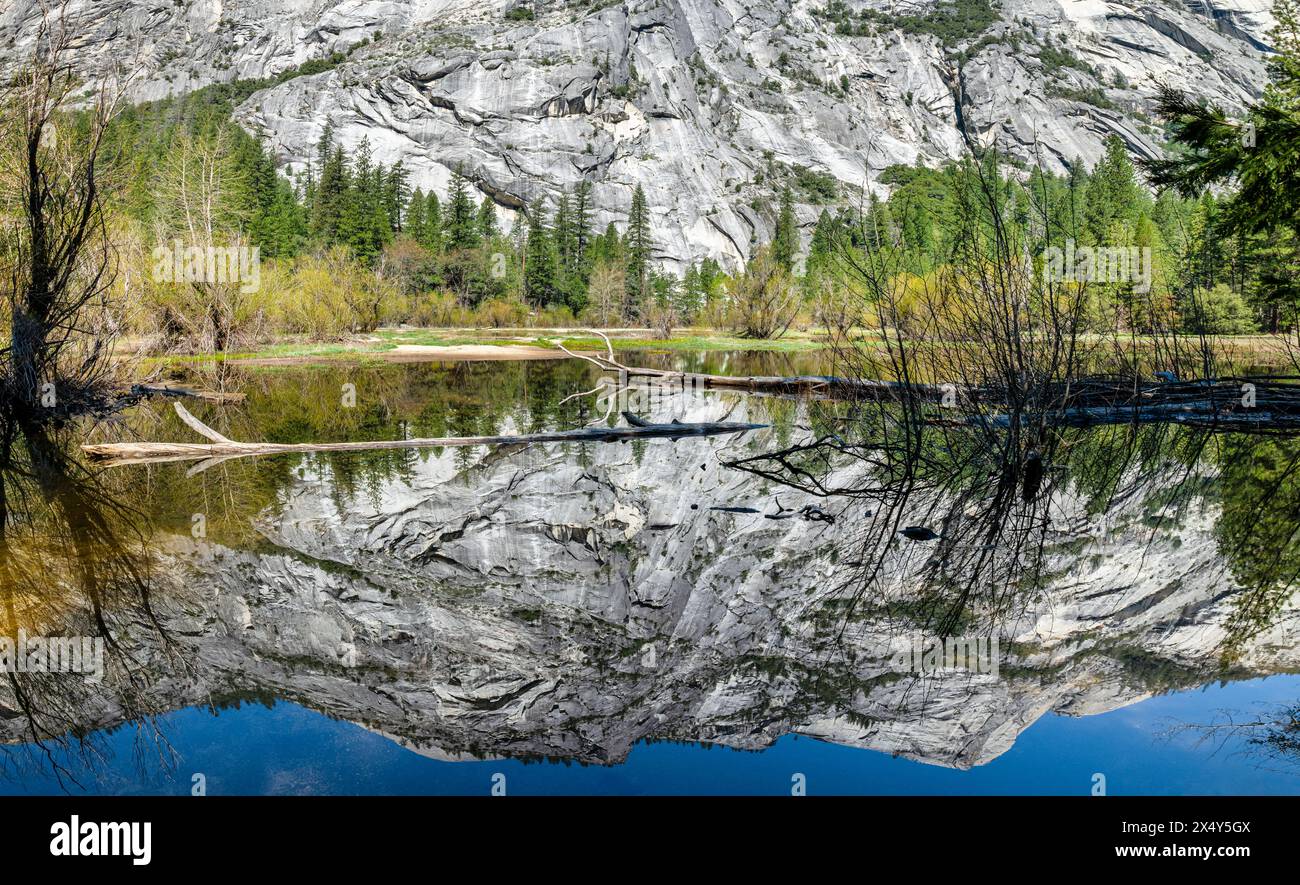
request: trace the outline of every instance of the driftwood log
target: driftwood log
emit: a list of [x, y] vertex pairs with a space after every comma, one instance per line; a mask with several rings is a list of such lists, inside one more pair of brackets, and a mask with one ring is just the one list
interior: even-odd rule
[[906, 392], [930, 399], [938, 399], [956, 389], [951, 385], [857, 379], [825, 375], [773, 376], [730, 376], [628, 366], [616, 361], [611, 340], [600, 330], [588, 330], [605, 341], [606, 355], [570, 351], [561, 341], [554, 341], [557, 347], [569, 356], [592, 363], [604, 371], [618, 373], [624, 381], [646, 381], [684, 388], [691, 386], [703, 388], [781, 394], [833, 396], [847, 398], [891, 398]]
[[212, 402], [224, 403], [231, 402], [242, 402], [245, 398], [244, 394], [235, 392], [213, 391], [197, 389], [179, 385], [138, 383], [131, 386], [130, 395], [137, 398], [142, 398], [152, 396], [159, 396], [175, 398], [192, 398]]
[[675, 441], [683, 437], [716, 435], [751, 431], [768, 425], [736, 422], [671, 423], [663, 424], [649, 423], [628, 413], [623, 413], [631, 427], [594, 427], [511, 436], [491, 436], [403, 439], [360, 442], [310, 443], [285, 444], [237, 442], [222, 435], [201, 422], [176, 401], [174, 408], [183, 422], [197, 433], [212, 441], [204, 444], [153, 442], [86, 444], [80, 447], [89, 459], [104, 466], [195, 460], [223, 461], [231, 458], [288, 453], [331, 452], [349, 452], [385, 449], [512, 445], [552, 442], [617, 442], [640, 439], [667, 439]]

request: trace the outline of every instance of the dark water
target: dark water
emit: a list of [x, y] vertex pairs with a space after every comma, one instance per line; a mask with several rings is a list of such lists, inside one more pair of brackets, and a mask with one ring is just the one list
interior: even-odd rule
[[[1300, 561], [1300, 446], [1288, 439], [1199, 435], [1182, 428], [1083, 430], [1057, 441], [1036, 495], [1000, 495], [996, 466], [968, 434], [943, 433], [904, 458], [888, 442], [863, 451], [791, 450], [815, 438], [848, 440], [862, 422], [851, 404], [699, 391], [586, 396], [600, 378], [589, 364], [552, 361], [225, 369], [190, 380], [247, 394], [240, 404], [191, 406], [200, 418], [231, 439], [282, 442], [515, 434], [617, 421], [623, 407], [653, 420], [750, 420], [770, 427], [741, 436], [638, 443], [407, 450], [92, 469], [75, 452], [87, 428], [9, 436], [6, 446], [3, 635], [94, 636], [105, 640], [102, 681], [71, 673], [14, 673], [0, 693], [0, 792], [186, 793], [199, 773], [209, 793], [484, 793], [503, 778], [507, 793], [787, 793], [797, 781], [811, 793], [1090, 793], [1103, 778], [1107, 793], [1300, 793], [1295, 573]], [[827, 370], [808, 354], [637, 354], [634, 362], [725, 374], [794, 374]], [[967, 635], [997, 641], [996, 667], [899, 668], [898, 649]], [[93, 432], [95, 439], [194, 440], [166, 403], [153, 403]], [[938, 538], [918, 542], [898, 533], [909, 524], [933, 529]]]

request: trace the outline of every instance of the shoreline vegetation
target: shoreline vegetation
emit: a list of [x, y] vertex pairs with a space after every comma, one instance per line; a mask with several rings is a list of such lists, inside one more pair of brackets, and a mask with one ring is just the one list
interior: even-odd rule
[[[586, 329], [562, 328], [379, 328], [366, 335], [327, 341], [286, 338], [238, 352], [218, 354], [197, 352], [150, 355], [146, 342], [127, 340], [119, 344], [119, 357], [128, 359], [145, 356], [150, 363], [182, 365], [208, 361], [225, 361], [249, 364], [297, 361], [385, 359], [394, 360], [530, 359], [569, 358], [556, 344], [576, 350], [604, 349], [603, 340]], [[744, 339], [710, 329], [679, 329], [670, 338], [658, 337], [653, 329], [613, 328], [598, 330], [607, 336], [616, 350], [675, 352], [743, 352], [812, 353], [828, 350], [831, 345], [824, 333], [791, 333], [780, 339]]]
[[[841, 344], [828, 330], [791, 331], [779, 339], [746, 339], [708, 328], [680, 329], [669, 338], [658, 337], [652, 329], [617, 328], [601, 329], [543, 328], [493, 329], [466, 327], [462, 328], [380, 328], [369, 334], [339, 340], [321, 341], [287, 338], [238, 352], [149, 354], [146, 343], [129, 339], [119, 343], [117, 358], [128, 361], [138, 360], [143, 367], [181, 368], [210, 363], [230, 363], [252, 368], [325, 362], [374, 361], [396, 362], [570, 359], [560, 346], [583, 353], [604, 350], [606, 338], [614, 350], [669, 354], [732, 353], [810, 355], [832, 363]], [[1260, 334], [1217, 337], [1213, 345], [1221, 363], [1249, 365], [1254, 371], [1289, 371], [1292, 349], [1284, 336]], [[887, 347], [887, 336], [875, 330], [859, 330], [851, 336], [861, 346]], [[1158, 336], [1132, 336], [1132, 340], [1139, 349], [1144, 344], [1153, 349], [1166, 343]], [[1198, 338], [1188, 337], [1188, 343], [1201, 344]], [[1088, 341], [1091, 336], [1080, 335], [1080, 341]]]

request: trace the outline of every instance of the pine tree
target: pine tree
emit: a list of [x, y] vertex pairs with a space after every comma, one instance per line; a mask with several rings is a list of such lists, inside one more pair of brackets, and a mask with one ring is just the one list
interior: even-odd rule
[[799, 242], [799, 237], [791, 190], [787, 185], [781, 192], [780, 205], [773, 241], [773, 257], [782, 268], [788, 271], [793, 269]]
[[444, 241], [447, 249], [455, 251], [473, 249], [478, 247], [480, 239], [476, 212], [468, 193], [466, 181], [459, 167], [452, 174], [449, 204], [444, 226]]
[[417, 242], [423, 244], [426, 240], [426, 216], [425, 199], [422, 189], [417, 187], [412, 192], [404, 213], [403, 226], [404, 232]]
[[303, 207], [306, 218], [310, 220], [312, 216], [316, 198], [316, 177], [314, 165], [310, 160], [303, 171], [297, 176], [295, 186], [297, 196]]
[[394, 230], [393, 217], [395, 211], [390, 200], [389, 186], [391, 178], [391, 171], [380, 164], [375, 167], [368, 211], [369, 223], [367, 233], [368, 254], [364, 258], [368, 261], [380, 252], [384, 246], [391, 241]]
[[356, 254], [364, 253], [369, 223], [368, 198], [373, 182], [373, 171], [368, 143], [364, 137], [350, 158], [351, 173], [348, 186], [341, 196], [337, 240], [347, 246]]
[[350, 249], [357, 258], [364, 262], [372, 261], [388, 239], [391, 230], [384, 192], [388, 176], [383, 166], [374, 164], [368, 138], [363, 137], [354, 154], [351, 163], [352, 172], [350, 186], [345, 192], [338, 227], [339, 240]]
[[593, 237], [588, 250], [588, 258], [592, 265], [602, 261], [610, 264], [625, 265], [625, 256], [622, 242], [614, 223], [610, 222], [603, 233]]
[[862, 229], [866, 247], [871, 250], [880, 250], [891, 244], [893, 240], [893, 219], [888, 203], [880, 201], [873, 192], [869, 197], [867, 211], [862, 221]]
[[538, 306], [544, 306], [559, 300], [556, 284], [557, 268], [553, 241], [547, 227], [545, 206], [539, 198], [528, 212], [528, 235], [525, 254], [524, 294], [529, 301]]
[[435, 254], [441, 254], [445, 243], [445, 239], [440, 201], [436, 193], [432, 191], [425, 197], [425, 222], [423, 226], [424, 237], [419, 241]]
[[554, 227], [554, 241], [560, 269], [565, 277], [572, 275], [576, 270], [577, 248], [576, 237], [573, 224], [572, 210], [569, 195], [562, 191], [558, 199]]
[[1084, 218], [1089, 175], [1085, 164], [1081, 157], [1076, 157], [1070, 166], [1065, 188], [1055, 214], [1062, 229], [1054, 232], [1049, 231], [1047, 236], [1057, 235], [1057, 246], [1063, 246], [1066, 238], [1080, 241], [1084, 232]]
[[490, 242], [499, 236], [499, 231], [495, 204], [491, 197], [485, 196], [479, 206], [477, 218], [478, 231], [484, 242]]
[[1107, 139], [1104, 155], [1092, 172], [1086, 191], [1084, 216], [1087, 234], [1093, 244], [1126, 245], [1140, 212], [1143, 193], [1137, 179], [1135, 170], [1122, 140], [1112, 135]]
[[273, 156], [250, 136], [236, 128], [234, 152], [236, 164], [248, 170], [247, 187], [236, 197], [240, 205], [239, 214], [247, 219], [247, 228], [250, 238], [265, 257], [285, 257], [294, 255], [301, 247], [306, 237], [304, 214], [294, 187], [277, 173]]
[[318, 149], [318, 156], [322, 158], [314, 191], [314, 198], [311, 208], [311, 230], [314, 237], [328, 246], [340, 241], [342, 220], [350, 181], [348, 164], [342, 148], [332, 142], [332, 129], [328, 126]]
[[910, 200], [902, 206], [901, 235], [905, 245], [919, 255], [928, 258], [934, 256], [936, 250], [933, 222], [924, 204], [916, 200]]
[[402, 161], [400, 159], [388, 170], [384, 184], [385, 208], [387, 213], [389, 230], [396, 232], [401, 232], [403, 228], [402, 210], [407, 204], [410, 194], [409, 177]]
[[682, 280], [681, 289], [681, 301], [684, 312], [689, 315], [694, 315], [706, 304], [706, 297], [703, 288], [699, 268], [695, 262], [691, 262], [688, 266]]
[[839, 247], [840, 233], [838, 224], [828, 210], [823, 209], [820, 214], [811, 239], [809, 250], [808, 266], [810, 271], [827, 267], [831, 262]]
[[589, 180], [584, 179], [577, 187], [575, 194], [572, 229], [576, 250], [578, 267], [585, 282], [590, 272], [591, 264], [588, 253], [592, 237], [591, 224], [591, 213], [592, 185]]
[[711, 303], [719, 293], [723, 283], [724, 275], [722, 269], [717, 260], [711, 257], [707, 257], [700, 262], [698, 274], [699, 278], [699, 283], [705, 303]]
[[652, 248], [652, 242], [649, 227], [649, 215], [644, 192], [639, 183], [634, 192], [629, 213], [628, 227], [624, 240], [624, 248], [626, 255], [626, 282], [629, 296], [637, 301], [643, 300], [650, 292], [650, 259]]
[[298, 253], [307, 239], [308, 233], [304, 211], [289, 183], [280, 178], [270, 207], [260, 218], [255, 240], [261, 247], [266, 257], [291, 257]]
[[1185, 197], [1194, 198], [1213, 185], [1235, 183], [1237, 192], [1225, 207], [1225, 224], [1253, 232], [1265, 232], [1283, 224], [1300, 238], [1300, 0], [1274, 0], [1273, 13], [1276, 24], [1269, 37], [1276, 52], [1269, 60], [1270, 81], [1261, 99], [1247, 108], [1245, 120], [1232, 120], [1220, 107], [1210, 106], [1169, 85], [1157, 89], [1157, 113], [1170, 123], [1171, 142], [1181, 149], [1167, 158], [1142, 161], [1152, 183], [1161, 188], [1174, 187]]
[[336, 147], [334, 140], [335, 127], [332, 121], [327, 120], [317, 145], [316, 158], [316, 165], [318, 169], [323, 169], [333, 153]]

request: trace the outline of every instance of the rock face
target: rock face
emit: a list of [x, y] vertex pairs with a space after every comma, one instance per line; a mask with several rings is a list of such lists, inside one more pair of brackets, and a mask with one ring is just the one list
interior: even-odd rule
[[[993, 760], [1044, 712], [1091, 714], [1131, 703], [1159, 690], [1207, 681], [1232, 608], [1231, 579], [1215, 538], [1212, 502], [1153, 535], [1138, 496], [1112, 513], [1103, 535], [1069, 499], [1058, 502], [1043, 588], [1028, 591], [1001, 624], [1000, 671], [995, 675], [955, 670], [921, 675], [899, 670], [894, 656], [918, 635], [907, 615], [917, 569], [934, 547], [900, 538], [882, 563], [891, 605], [872, 594], [850, 610], [835, 589], [851, 582], [857, 528], [871, 519], [866, 505], [835, 505], [836, 523], [766, 517], [816, 501], [721, 465], [719, 460], [777, 448], [773, 430], [738, 438], [586, 447], [583, 452], [554, 445], [494, 454], [468, 467], [451, 452], [412, 462], [407, 473], [351, 497], [324, 471], [305, 469], [284, 489], [282, 505], [255, 518], [261, 542], [236, 548], [177, 536], [164, 544], [153, 605], [174, 645], [164, 656], [143, 616], [130, 631], [137, 660], [150, 662], [152, 707], [173, 709], [224, 697], [277, 696], [366, 726], [421, 750], [446, 756], [545, 755], [612, 764], [643, 738], [701, 740], [756, 749], [791, 731], [946, 766], [969, 767]], [[1240, 676], [1293, 670], [1300, 662], [1300, 618], [1293, 607], [1245, 649]], [[681, 420], [739, 419], [741, 411], [715, 398], [690, 398]], [[108, 690], [87, 700], [83, 721], [103, 726], [123, 717]], [[7, 685], [0, 696], [0, 726], [13, 740], [26, 740]]]
[[[253, 95], [238, 111], [239, 122], [264, 136], [289, 171], [302, 170], [328, 120], [347, 146], [368, 137], [380, 162], [405, 161], [417, 186], [445, 193], [450, 171], [460, 165], [478, 188], [508, 210], [589, 179], [594, 185], [597, 224], [623, 223], [636, 185], [644, 187], [653, 216], [658, 260], [671, 268], [709, 254], [733, 266], [772, 235], [775, 193], [790, 183], [806, 229], [824, 206], [857, 199], [888, 165], [956, 159], [977, 146], [1059, 170], [1077, 159], [1095, 163], [1106, 137], [1118, 134], [1137, 156], [1159, 151], [1159, 127], [1147, 114], [1154, 81], [1169, 81], [1233, 110], [1263, 90], [1270, 14], [1266, 0], [1160, 2], [1081, 0], [961, 0], [966, 28], [954, 26], [953, 3], [816, 0], [600, 0], [535, 3], [525, 0], [415, 0], [408, 2], [305, 0], [198, 0], [172, 5], [129, 0], [82, 0], [71, 5], [82, 18], [80, 60], [88, 69], [138, 58], [140, 99], [185, 91], [215, 81], [283, 74], [303, 63], [346, 52], [346, 60], [319, 74], [293, 77]], [[0, 13], [0, 35], [16, 58], [30, 44], [39, 7], [35, 0], [10, 0]]]

